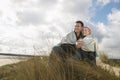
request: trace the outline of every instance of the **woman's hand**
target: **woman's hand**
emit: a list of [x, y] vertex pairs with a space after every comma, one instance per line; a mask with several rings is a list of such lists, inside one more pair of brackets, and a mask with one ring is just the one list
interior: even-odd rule
[[81, 45], [82, 47], [84, 43], [83, 42], [83, 41], [77, 41], [76, 44], [76, 48], [81, 48]]

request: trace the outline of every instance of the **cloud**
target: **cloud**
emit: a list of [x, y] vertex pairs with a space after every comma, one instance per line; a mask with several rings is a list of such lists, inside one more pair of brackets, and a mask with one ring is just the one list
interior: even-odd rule
[[108, 4], [108, 2], [109, 4], [111, 0], [97, 0], [97, 4], [101, 6], [104, 6]]
[[[120, 20], [119, 19], [119, 10], [114, 8], [111, 13], [109, 13], [107, 17], [108, 17], [109, 24], [107, 26], [103, 23], [99, 22], [95, 24], [94, 24], [90, 21], [89, 21], [92, 16], [94, 13], [91, 8], [93, 7], [93, 5], [92, 0], [82, 0], [84, 1], [77, 0], [73, 1], [67, 0], [11, 0], [13, 1], [7, 0], [5, 0], [0, 3], [0, 47], [1, 52], [7, 51], [10, 52], [32, 54], [34, 50], [33, 45], [42, 50], [47, 50], [58, 43], [61, 39], [64, 36], [68, 33], [73, 30], [74, 26], [76, 20], [82, 20], [85, 24], [85, 25], [90, 27], [92, 30], [93, 35], [97, 38], [100, 45], [100, 48], [104, 51], [111, 54], [115, 52], [116, 54], [118, 53], [120, 49], [119, 42], [120, 36], [118, 33], [120, 28], [119, 27]], [[98, 0], [98, 3], [103, 5], [107, 5], [112, 0]], [[113, 36], [117, 35], [117, 37]]]
[[0, 14], [1, 12], [0, 20], [0, 24], [8, 25], [12, 26], [10, 25], [16, 25], [16, 19], [17, 21], [16, 12], [14, 9], [14, 6], [12, 9], [12, 5], [10, 1], [8, 0], [3, 0], [5, 1], [1, 1], [0, 6]]
[[21, 25], [30, 25], [30, 24], [34, 25], [38, 25], [42, 23], [44, 23], [44, 16], [43, 18], [44, 14], [40, 14], [39, 12], [35, 11], [26, 11], [22, 12], [17, 12], [18, 22], [17, 20], [18, 26]]
[[113, 3], [119, 3], [120, 1], [118, 0], [97, 0], [96, 3], [97, 6], [99, 6], [103, 7], [112, 2]]
[[120, 21], [119, 16], [120, 10], [115, 8], [114, 8], [110, 11], [112, 12], [107, 15], [108, 23], [109, 24], [105, 24], [101, 22], [99, 22], [95, 24], [90, 21], [86, 21], [85, 24], [86, 26], [90, 27], [90, 28], [92, 31], [92, 35], [96, 38], [97, 38], [99, 46], [100, 51], [104, 51], [109, 57], [114, 58], [120, 58], [120, 52], [119, 54], [120, 50], [120, 44], [119, 46], [120, 40], [120, 36], [119, 32], [120, 28]]
[[113, 8], [112, 11], [113, 12], [108, 15], [108, 19], [111, 23], [115, 23], [118, 24], [116, 23], [120, 24], [120, 17], [119, 19], [120, 15], [120, 10]]
[[97, 38], [99, 44], [100, 43], [101, 43], [104, 37], [109, 37], [109, 35], [105, 35], [108, 33], [108, 29], [107, 28], [105, 24], [104, 26], [104, 23], [99, 22], [96, 24], [92, 23], [94, 22], [88, 21], [83, 22], [85, 23], [85, 26], [89, 27], [91, 30], [92, 34], [94, 38]]
[[89, 10], [88, 10], [91, 6], [92, 5], [92, 1], [88, 0], [84, 0], [82, 1], [78, 0], [72, 1], [67, 0], [63, 1], [63, 7], [64, 7], [62, 11], [69, 15], [74, 16], [78, 19], [85, 20], [90, 18]]
[[[7, 47], [7, 50], [10, 51], [14, 52], [27, 50], [29, 53], [29, 49], [30, 49], [35, 45], [40, 46], [38, 47], [43, 48], [50, 43], [57, 44], [60, 40], [62, 36], [64, 36], [73, 29], [75, 21], [78, 19], [82, 20], [83, 19], [85, 20], [91, 17], [89, 16], [88, 11], [89, 13], [88, 8], [92, 5], [89, 5], [93, 2], [89, 0], [79, 1], [80, 0], [75, 1], [53, 0], [49, 0], [51, 1], [45, 0], [15, 0], [11, 1], [7, 0], [5, 0], [1, 2], [0, 9], [1, 14], [0, 23], [0, 34], [1, 32], [0, 41], [0, 45], [3, 46]], [[2, 50], [4, 51], [3, 47]], [[87, 8], [86, 6], [87, 4]], [[48, 42], [49, 41], [51, 42]]]
[[120, 3], [120, 0], [112, 0], [115, 1], [113, 2]]
[[114, 57], [119, 58], [120, 56], [119, 51], [120, 53], [120, 46], [118, 45], [120, 42], [120, 36], [119, 32], [120, 28], [119, 25], [120, 27], [120, 19], [116, 18], [119, 17], [120, 13], [119, 15], [120, 11], [120, 10], [114, 9], [116, 10], [112, 10], [112, 13], [109, 13], [108, 16], [109, 24], [108, 25], [104, 25], [104, 27], [103, 27], [100, 25], [104, 23], [102, 23], [98, 24], [98, 26], [103, 28], [104, 29], [100, 32], [103, 33], [105, 35], [102, 39], [102, 41], [100, 43], [101, 49], [107, 53], [109, 55], [111, 56], [109, 57]]

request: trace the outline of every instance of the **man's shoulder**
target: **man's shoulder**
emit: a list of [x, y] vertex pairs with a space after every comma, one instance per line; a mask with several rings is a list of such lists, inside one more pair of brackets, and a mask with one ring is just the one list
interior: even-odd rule
[[66, 36], [70, 37], [75, 35], [74, 31], [72, 31], [68, 33], [67, 32]]
[[76, 32], [73, 31], [71, 31], [67, 34], [74, 34]]

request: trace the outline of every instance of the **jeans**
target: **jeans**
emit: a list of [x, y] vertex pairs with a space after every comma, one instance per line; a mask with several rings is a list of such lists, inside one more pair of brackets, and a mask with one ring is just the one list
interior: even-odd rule
[[53, 53], [57, 54], [60, 58], [65, 59], [67, 55], [68, 56], [73, 57], [73, 59], [81, 60], [85, 61], [89, 61], [95, 63], [96, 65], [96, 53], [91, 51], [85, 51], [80, 48], [81, 49], [76, 49], [73, 45], [67, 44], [63, 44], [65, 45], [57, 46], [53, 47], [52, 52], [53, 50]]

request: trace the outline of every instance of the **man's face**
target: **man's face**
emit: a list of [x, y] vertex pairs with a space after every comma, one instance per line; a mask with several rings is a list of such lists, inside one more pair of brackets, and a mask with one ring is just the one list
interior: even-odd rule
[[76, 23], [75, 28], [76, 29], [74, 29], [76, 33], [80, 33], [82, 31], [82, 27], [80, 23]]

